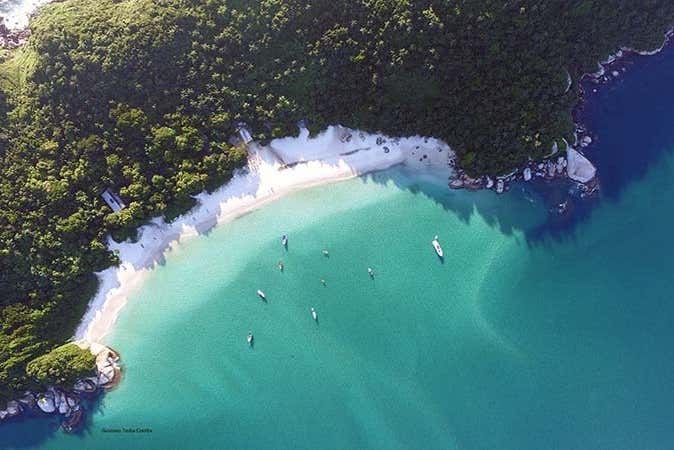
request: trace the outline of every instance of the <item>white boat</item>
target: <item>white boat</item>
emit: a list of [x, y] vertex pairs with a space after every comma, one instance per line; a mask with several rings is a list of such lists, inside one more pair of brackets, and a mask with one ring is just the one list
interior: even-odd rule
[[281, 239], [281, 242], [283, 247], [287, 247], [288, 242], [288, 238], [287, 235], [283, 235]]
[[442, 258], [444, 255], [443, 250], [439, 242], [437, 234], [432, 241], [432, 244], [438, 256]]
[[329, 256], [329, 251], [327, 249], [323, 249], [322, 252], [323, 255], [327, 257]]
[[317, 314], [314, 308], [312, 306], [311, 311], [311, 313], [314, 320], [316, 321], [318, 320], [317, 315]]
[[257, 292], [257, 294], [261, 299], [266, 300], [266, 296], [264, 292], [258, 289]]
[[254, 337], [252, 331], [248, 333], [247, 337], [247, 341], [251, 346], [253, 345]]
[[374, 272], [372, 268], [368, 267], [367, 271], [371, 278], [374, 278]]

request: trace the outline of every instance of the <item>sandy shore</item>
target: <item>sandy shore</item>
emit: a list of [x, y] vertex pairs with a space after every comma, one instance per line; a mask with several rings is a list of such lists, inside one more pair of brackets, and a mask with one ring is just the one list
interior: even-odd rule
[[119, 254], [120, 267], [109, 268], [97, 274], [100, 281], [99, 289], [76, 331], [75, 338], [89, 342], [102, 343], [131, 294], [139, 288], [150, 271], [162, 261], [169, 250], [190, 238], [202, 234], [218, 224], [228, 221], [292, 192], [309, 187], [338, 181], [401, 164], [420, 171], [426, 169], [445, 170], [448, 178], [453, 172], [454, 153], [447, 144], [437, 139], [420, 137], [392, 138], [382, 135], [365, 133], [335, 126], [310, 139], [307, 129], [301, 129], [299, 137], [278, 139], [263, 147], [254, 143], [249, 145], [249, 158], [247, 168], [234, 176], [229, 182], [211, 194], [204, 193], [197, 195], [198, 205], [186, 214], [169, 223], [158, 217], [139, 229], [139, 241], [119, 243], [109, 239], [108, 247]]

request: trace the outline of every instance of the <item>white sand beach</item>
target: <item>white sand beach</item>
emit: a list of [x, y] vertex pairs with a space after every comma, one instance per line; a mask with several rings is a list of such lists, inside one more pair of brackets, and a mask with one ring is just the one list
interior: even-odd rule
[[97, 274], [100, 280], [100, 286], [75, 334], [75, 339], [95, 343], [103, 343], [106, 335], [114, 324], [129, 295], [141, 286], [149, 271], [162, 261], [167, 251], [191, 237], [198, 236], [218, 224], [232, 219], [292, 192], [309, 187], [333, 182], [402, 164], [416, 170], [432, 169], [445, 172], [448, 178], [453, 174], [454, 153], [447, 144], [437, 139], [420, 137], [394, 138], [378, 134], [370, 134], [337, 126], [332, 126], [314, 138], [310, 138], [308, 130], [302, 128], [298, 137], [275, 139], [266, 148], [253, 143], [249, 144], [249, 158], [247, 168], [238, 173], [226, 184], [212, 193], [204, 193], [197, 195], [198, 205], [186, 214], [169, 223], [158, 217], [139, 229], [139, 241], [118, 243], [110, 239], [108, 244], [110, 249], [117, 252], [121, 263], [119, 267], [109, 268]]

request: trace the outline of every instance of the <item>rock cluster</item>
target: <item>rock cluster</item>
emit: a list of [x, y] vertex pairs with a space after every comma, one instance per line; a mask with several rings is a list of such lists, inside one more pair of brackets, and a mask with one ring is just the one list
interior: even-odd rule
[[68, 432], [76, 428], [82, 417], [82, 409], [81, 400], [83, 396], [94, 396], [103, 390], [112, 388], [119, 382], [121, 371], [119, 364], [119, 357], [113, 350], [98, 344], [91, 344], [88, 349], [96, 356], [96, 376], [80, 379], [76, 381], [71, 389], [64, 389], [51, 386], [46, 391], [41, 393], [25, 392], [21, 398], [7, 402], [5, 408], [0, 410], [0, 421], [13, 418], [32, 411], [41, 414], [58, 414], [64, 419], [63, 426]]
[[[541, 178], [549, 180], [559, 177], [566, 176], [583, 185], [590, 183], [595, 179], [596, 169], [581, 153], [569, 146], [567, 150], [567, 157], [560, 156], [555, 159], [549, 159], [537, 163], [531, 162], [524, 167], [506, 175], [493, 178], [489, 176], [485, 176], [473, 179], [464, 173], [459, 171], [456, 177], [450, 180], [449, 186], [453, 189], [467, 189], [471, 190], [486, 189], [493, 190], [499, 194], [509, 190], [510, 183], [517, 181], [528, 182], [535, 178]], [[591, 137], [587, 136], [581, 141], [581, 146], [587, 146], [591, 141]], [[591, 189], [596, 189], [596, 183]]]

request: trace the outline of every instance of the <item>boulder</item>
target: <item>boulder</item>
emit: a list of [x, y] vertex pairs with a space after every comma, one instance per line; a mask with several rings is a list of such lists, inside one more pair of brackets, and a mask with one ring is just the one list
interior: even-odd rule
[[70, 396], [66, 396], [66, 401], [67, 405], [71, 408], [75, 407], [78, 403], [79, 402], [78, 398]]
[[589, 136], [584, 136], [581, 141], [581, 145], [582, 147], [586, 147], [590, 144], [592, 143], [592, 138]]
[[46, 413], [53, 413], [56, 409], [56, 407], [54, 403], [54, 399], [50, 396], [44, 395], [38, 399], [37, 404], [37, 405], [40, 409], [41, 410]]
[[19, 403], [20, 401], [21, 403], [29, 408], [34, 408], [36, 403], [34, 394], [32, 392], [28, 391], [27, 391], [22, 398], [19, 399]]
[[504, 182], [502, 179], [498, 179], [496, 185], [497, 185], [496, 190], [496, 192], [500, 194], [503, 193], [504, 189]]
[[556, 171], [558, 174], [562, 174], [564, 169], [564, 166], [565, 158], [561, 157], [558, 157], [556, 165]]
[[19, 402], [15, 401], [11, 401], [7, 402], [6, 410], [7, 412], [9, 417], [12, 417], [17, 416], [22, 412], [22, 408]]
[[526, 167], [523, 172], [523, 175], [524, 181], [530, 181], [532, 177], [532, 172], [530, 168], [528, 167]]
[[463, 181], [461, 179], [457, 178], [452, 180], [451, 180], [449, 184], [449, 187], [453, 189], [459, 189], [463, 187], [464, 185]]
[[567, 150], [567, 173], [570, 178], [581, 183], [587, 183], [595, 177], [596, 173], [596, 169], [589, 160], [573, 148], [569, 147]]
[[79, 380], [74, 384], [73, 391], [80, 393], [90, 393], [95, 391], [97, 387], [97, 379], [92, 377], [93, 378], [87, 378]]

